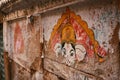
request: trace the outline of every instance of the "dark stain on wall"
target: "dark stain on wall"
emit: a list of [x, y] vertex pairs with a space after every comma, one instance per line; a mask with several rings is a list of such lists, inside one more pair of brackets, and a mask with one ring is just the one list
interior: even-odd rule
[[58, 79], [61, 80], [66, 80], [63, 78], [58, 76]]
[[[118, 52], [119, 56], [118, 54], [119, 58], [118, 57], [119, 61], [118, 59], [119, 64], [119, 71], [118, 75], [119, 73], [118, 77], [119, 75], [119, 80], [120, 80], [120, 38], [119, 41]], [[119, 31], [120, 33], [120, 22], [119, 24]], [[120, 1], [119, 0], [119, 2], [120, 2]], [[120, 35], [120, 34], [119, 34], [119, 35]]]
[[42, 72], [42, 68], [39, 66], [42, 66], [41, 63], [40, 57], [36, 57], [36, 58], [33, 62], [30, 67], [31, 73], [31, 75], [35, 74], [36, 71], [40, 71], [41, 70]]
[[120, 23], [117, 23], [117, 25], [113, 31], [112, 40], [111, 38], [110, 43], [112, 46], [116, 46], [117, 45], [118, 47], [119, 43], [119, 33]]
[[[110, 41], [111, 46], [114, 48], [114, 53], [110, 55], [112, 56], [112, 60], [114, 60], [114, 62], [111, 62], [111, 63], [114, 63], [114, 67], [116, 63], [119, 63], [118, 65], [116, 65], [116, 68], [113, 67], [112, 69], [112, 72], [113, 72], [112, 74], [113, 74], [115, 69], [118, 69], [118, 71], [116, 72], [116, 74], [119, 78], [120, 72], [119, 72], [120, 71], [120, 40], [119, 40], [119, 29], [120, 29], [120, 23], [118, 22], [114, 30], [113, 31], [112, 39]], [[115, 59], [115, 60], [114, 59]]]

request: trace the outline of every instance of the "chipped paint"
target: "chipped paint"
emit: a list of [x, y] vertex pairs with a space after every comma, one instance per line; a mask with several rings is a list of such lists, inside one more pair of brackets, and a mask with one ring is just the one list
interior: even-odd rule
[[24, 44], [23, 37], [21, 31], [21, 29], [19, 23], [16, 23], [14, 34], [14, 49], [16, 54], [23, 53], [24, 51]]
[[[74, 5], [69, 6], [69, 8], [73, 11], [69, 11], [75, 13], [75, 17], [70, 14], [70, 18], [68, 15], [68, 18], [60, 22], [64, 22], [61, 26], [64, 28], [58, 27], [60, 29], [56, 30], [55, 26], [57, 26], [57, 21], [59, 24], [59, 20], [61, 20], [61, 14], [65, 15], [66, 11], [65, 13], [62, 12], [64, 12], [66, 8], [62, 8], [51, 10], [50, 10], [46, 7], [49, 6], [49, 8], [54, 5], [50, 5], [45, 6], [45, 9], [36, 8], [31, 10], [23, 10], [17, 11], [6, 16], [5, 20], [7, 20], [8, 25], [6, 25], [7, 28], [4, 27], [6, 35], [5, 46], [7, 48], [6, 50], [14, 61], [18, 64], [20, 64], [16, 67], [19, 68], [24, 67], [26, 71], [24, 74], [24, 69], [18, 70], [15, 71], [15, 80], [23, 79], [42, 80], [43, 76], [47, 77], [48, 80], [53, 78], [57, 80], [61, 79], [72, 80], [83, 79], [96, 80], [100, 79], [101, 80], [118, 80], [119, 64], [119, 54], [118, 56], [119, 51], [119, 47], [117, 46], [120, 40], [120, 29], [118, 35], [118, 29], [120, 28], [116, 27], [117, 24], [120, 20], [119, 13], [117, 13], [116, 4], [116, 0], [95, 1], [96, 0], [89, 1], [84, 0]], [[15, 54], [16, 52], [15, 51], [21, 52], [20, 46], [14, 47], [14, 36], [17, 31], [15, 32], [16, 21], [17, 23], [18, 21], [20, 28], [19, 33], [22, 34], [24, 45], [24, 53], [22, 54]], [[67, 50], [67, 54], [61, 53], [65, 56], [60, 56], [61, 47], [62, 47], [61, 43], [65, 43], [62, 49], [65, 48]], [[31, 25], [29, 18], [31, 14], [35, 17], [36, 15], [36, 17], [33, 24]], [[43, 73], [42, 74], [41, 66], [44, 67], [43, 71], [47, 69], [48, 73], [47, 75]], [[54, 29], [57, 34], [51, 38], [51, 34]], [[23, 22], [20, 18], [25, 16], [25, 20]], [[105, 50], [107, 52], [106, 56], [102, 56], [101, 54], [105, 54], [104, 53]], [[5, 11], [6, 12], [12, 11], [11, 8], [10, 9]], [[49, 43], [50, 38], [51, 40], [55, 40], [51, 43]], [[100, 52], [101, 57], [103, 57], [102, 59], [98, 56]], [[15, 43], [16, 45], [17, 46], [17, 44], [21, 38], [19, 39], [18, 37], [18, 42]], [[73, 53], [69, 54], [69, 52], [71, 49]], [[68, 65], [64, 64], [64, 59]], [[43, 54], [42, 57], [43, 58], [41, 61], [41, 54]], [[99, 57], [99, 61], [103, 63], [101, 63], [97, 62]], [[70, 26], [68, 26], [67, 22], [69, 22]], [[42, 20], [38, 17], [41, 16]], [[58, 53], [58, 55], [57, 55], [53, 53]], [[56, 44], [53, 43], [56, 42]], [[43, 62], [43, 64], [40, 63]], [[59, 0], [58, 3], [59, 5]], [[10, 22], [8, 21], [11, 20]], [[119, 35], [119, 40], [118, 38]], [[43, 51], [40, 50], [42, 49]], [[75, 65], [70, 65], [73, 64]]]
[[[62, 53], [62, 56], [63, 54], [65, 58], [66, 56], [66, 63], [70, 65], [71, 64], [70, 63], [72, 64], [73, 64], [75, 60], [82, 61], [85, 57], [86, 52], [87, 54], [87, 56], [93, 56], [95, 52], [96, 53], [101, 57], [103, 57], [107, 54], [106, 53], [105, 49], [100, 46], [98, 42], [98, 41], [95, 40], [93, 31], [90, 29], [88, 27], [87, 23], [85, 21], [81, 20], [81, 17], [80, 16], [76, 16], [76, 14], [68, 9], [67, 9], [66, 13], [64, 13], [60, 19], [59, 19], [57, 23], [54, 27], [53, 31], [52, 31], [49, 43], [50, 47], [55, 51], [53, 52], [56, 52], [57, 57], [58, 55], [58, 54]], [[72, 53], [68, 52], [72, 50], [73, 52], [71, 57], [70, 54]], [[100, 57], [100, 62], [103, 61]], [[84, 55], [81, 55], [81, 53], [84, 53]], [[75, 53], [75, 51], [78, 52], [80, 53]], [[78, 47], [76, 49], [76, 46], [80, 46]], [[76, 57], [78, 59], [75, 59], [75, 55]], [[84, 51], [81, 51], [82, 49]], [[79, 49], [80, 51], [78, 51]], [[69, 62], [70, 62], [69, 64], [68, 62]], [[68, 47], [65, 47], [66, 46]]]

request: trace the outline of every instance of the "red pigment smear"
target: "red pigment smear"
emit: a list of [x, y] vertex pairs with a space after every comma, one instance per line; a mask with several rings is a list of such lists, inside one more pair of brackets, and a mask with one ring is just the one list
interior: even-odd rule
[[81, 26], [82, 25], [79, 25], [72, 17], [71, 19], [71, 24], [72, 24], [75, 31], [76, 37], [76, 44], [80, 44], [84, 46], [88, 54], [86, 54], [90, 57], [92, 57], [94, 54], [94, 49], [91, 48], [92, 44], [90, 44], [90, 40], [88, 35], [87, 34]]
[[[94, 53], [94, 50], [93, 45], [88, 35], [79, 23], [75, 20], [73, 19], [75, 18], [70, 18], [70, 22], [73, 26], [74, 32], [75, 30], [76, 40], [76, 44], [80, 44], [84, 46], [88, 54], [86, 54], [90, 57], [93, 57]], [[60, 39], [60, 32], [59, 34], [56, 30], [56, 33], [53, 38], [51, 42], [52, 46], [52, 48], [53, 50], [56, 43], [60, 43], [61, 42]], [[99, 48], [98, 51], [98, 55], [104, 57], [106, 52], [105, 51], [103, 48]], [[65, 19], [64, 23], [67, 22]], [[69, 31], [68, 32], [69, 34]], [[67, 35], [66, 36], [67, 38]]]
[[20, 27], [18, 23], [16, 23], [14, 34], [14, 52], [17, 53], [23, 53], [24, 51], [24, 42], [23, 38]]

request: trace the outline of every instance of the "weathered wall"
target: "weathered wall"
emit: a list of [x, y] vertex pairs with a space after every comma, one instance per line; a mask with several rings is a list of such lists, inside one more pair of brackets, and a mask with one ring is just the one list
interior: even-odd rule
[[[66, 13], [66, 7], [65, 7], [50, 11], [40, 14], [33, 14], [33, 16], [28, 16], [33, 13], [37, 13], [37, 11], [29, 13], [26, 14], [29, 14], [25, 17], [21, 14], [24, 13], [26, 15], [23, 10], [23, 12], [18, 12], [16, 17], [16, 13], [12, 13], [12, 15], [7, 16], [6, 19], [7, 19], [11, 21], [4, 22], [4, 43], [5, 51], [9, 53], [9, 57], [15, 61], [15, 69], [13, 66], [12, 68], [14, 71], [13, 75], [17, 75], [12, 79], [15, 80], [30, 80], [28, 79], [37, 80], [43, 80], [41, 79], [48, 80], [101, 80], [118, 80], [120, 68], [119, 60], [120, 56], [119, 54], [120, 46], [120, 26], [119, 21], [120, 18], [118, 8], [118, 2], [114, 0], [107, 0], [102, 2], [100, 1], [94, 1], [96, 0], [88, 1], [87, 0], [70, 6], [68, 6], [70, 10], [74, 12], [75, 18], [78, 14], [81, 17], [80, 22], [81, 20], [80, 25], [84, 26], [84, 21], [86, 22], [85, 25], [87, 25], [85, 31], [85, 35], [90, 37], [92, 35], [92, 37], [90, 38], [85, 38], [84, 42], [85, 41], [89, 40], [92, 38], [95, 38], [95, 40], [93, 39], [91, 41], [93, 40], [92, 45], [87, 46], [94, 47], [92, 46], [95, 45], [94, 41], [98, 42], [101, 50], [97, 50], [99, 46], [94, 46], [95, 47], [97, 47], [95, 52], [91, 50], [91, 51], [87, 50], [87, 49], [80, 46], [77, 47], [86, 51], [81, 62], [79, 58], [76, 59], [75, 56], [71, 58], [72, 57], [67, 58], [59, 55], [60, 54], [56, 55], [56, 52], [52, 50], [51, 44], [50, 43], [50, 39], [54, 41], [54, 36], [51, 38], [52, 33], [56, 30], [55, 25], [60, 23], [59, 19], [60, 20], [63, 13]], [[66, 60], [72, 62], [72, 65], [67, 63]], [[75, 45], [79, 44], [80, 41], [76, 41]], [[87, 34], [86, 33], [92, 33], [92, 31], [94, 35]], [[23, 18], [17, 19], [19, 16], [23, 17]], [[10, 19], [15, 18], [17, 18], [15, 20], [11, 20]], [[66, 21], [63, 21], [63, 24], [66, 23], [67, 19]], [[62, 32], [61, 28], [58, 32]], [[92, 55], [87, 54], [92, 52]], [[55, 40], [57, 39], [59, 38], [57, 37], [56, 36]], [[97, 52], [102, 54], [96, 54]], [[52, 46], [56, 41], [55, 42], [53, 41], [53, 42]], [[79, 19], [74, 19], [78, 20], [79, 23]], [[78, 31], [79, 33], [79, 28]], [[74, 43], [74, 38], [73, 41]]]
[[[119, 60], [118, 62], [119, 56], [119, 37], [118, 32], [119, 34], [119, 30], [120, 24], [119, 26], [117, 17], [118, 11], [117, 6], [115, 1], [103, 2], [97, 2], [93, 1], [87, 2], [87, 1], [83, 3], [79, 3], [71, 6], [69, 8], [77, 14], [75, 15], [80, 15], [82, 19], [83, 20], [87, 22], [89, 28], [93, 30], [95, 38], [99, 43], [101, 46], [105, 48], [107, 54], [104, 59], [105, 59], [105, 61], [101, 63], [98, 62], [96, 57], [88, 58], [88, 62], [81, 62], [77, 64], [76, 62], [75, 66], [71, 66], [76, 69], [76, 72], [73, 72], [71, 75], [72, 70], [68, 68], [68, 66], [63, 67], [62, 65], [65, 64], [63, 58], [62, 60], [59, 56], [58, 58], [55, 53], [49, 53], [51, 52], [47, 49], [46, 49], [44, 65], [45, 63], [45, 69], [49, 71], [57, 74], [60, 76], [61, 76], [66, 79], [72, 80], [73, 76], [80, 76], [80, 73], [75, 73], [79, 70], [82, 71], [82, 74], [89, 76], [96, 79], [98, 77], [105, 80], [118, 80], [119, 66]], [[54, 26], [55, 25], [56, 25], [58, 20], [61, 17], [62, 13], [66, 11], [66, 8], [61, 8], [63, 9], [60, 9], [48, 12], [42, 14], [42, 25], [44, 28], [44, 33], [46, 44], [47, 45], [48, 45], [50, 38], [50, 34], [52, 33]], [[78, 79], [76, 78], [75, 78], [76, 80]]]
[[[11, 59], [13, 59], [13, 60], [16, 64], [15, 63], [15, 68], [11, 68], [14, 70], [14, 75], [18, 75], [14, 77], [13, 76], [12, 80], [17, 80], [21, 79], [22, 80], [27, 80], [25, 79], [30, 80], [28, 79], [36, 80], [34, 79], [39, 80], [39, 77], [35, 77], [38, 76], [42, 76], [43, 71], [42, 68], [41, 52], [40, 39], [41, 33], [40, 35], [41, 20], [40, 16], [34, 16], [34, 19], [29, 19], [30, 17], [26, 19], [27, 18], [17, 19], [19, 20], [10, 21], [6, 23], [4, 23], [5, 28], [4, 29], [4, 33], [5, 51], [9, 53], [10, 54], [8, 54]], [[25, 69], [25, 72], [21, 70], [21, 72], [18, 70], [22, 68]], [[19, 77], [23, 75], [25, 75], [25, 76], [21, 77]], [[24, 77], [26, 76], [28, 78], [26, 78]], [[26, 75], [31, 75], [29, 76]], [[17, 65], [18, 63], [18, 67]]]
[[[120, 23], [120, 0], [118, 0], [118, 20]], [[120, 28], [119, 30], [119, 50], [120, 48]], [[120, 71], [119, 73], [119, 80], [120, 78]], [[120, 55], [119, 56], [119, 62], [120, 60]], [[120, 68], [120, 63], [119, 65], [119, 70]], [[120, 49], [119, 52], [120, 53]]]

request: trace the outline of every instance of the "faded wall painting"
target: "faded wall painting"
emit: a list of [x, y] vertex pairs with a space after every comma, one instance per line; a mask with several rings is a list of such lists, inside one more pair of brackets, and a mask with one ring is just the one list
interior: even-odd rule
[[17, 53], [23, 53], [24, 51], [24, 42], [23, 37], [21, 31], [20, 25], [17, 23], [16, 24], [14, 32], [14, 52]]
[[66, 64], [71, 65], [75, 63], [75, 61], [79, 61], [80, 62], [84, 60], [85, 62], [86, 60], [86, 56], [89, 57], [97, 56], [98, 61], [101, 62], [104, 60], [105, 59], [103, 59], [106, 54], [106, 52], [104, 48], [100, 46], [97, 40], [95, 40], [94, 34], [92, 30], [88, 28], [88, 26], [86, 22], [82, 20], [80, 16], [77, 15], [73, 12], [68, 9], [67, 9], [65, 13], [63, 13], [61, 17], [58, 21], [56, 25], [55, 25], [50, 37], [49, 43], [49, 47], [56, 53], [56, 57], [60, 57], [58, 56], [61, 55], [66, 59]]
[[10, 35], [9, 39], [9, 43], [10, 41], [9, 45], [10, 51], [9, 49], [10, 56], [15, 62], [26, 68], [30, 68], [36, 58], [41, 55], [40, 52], [40, 28], [39, 24], [40, 26], [40, 20], [39, 16], [36, 17], [35, 15], [34, 19], [34, 23], [30, 22], [30, 18], [24, 19], [26, 18], [24, 18], [14, 21], [9, 22], [9, 37]]

